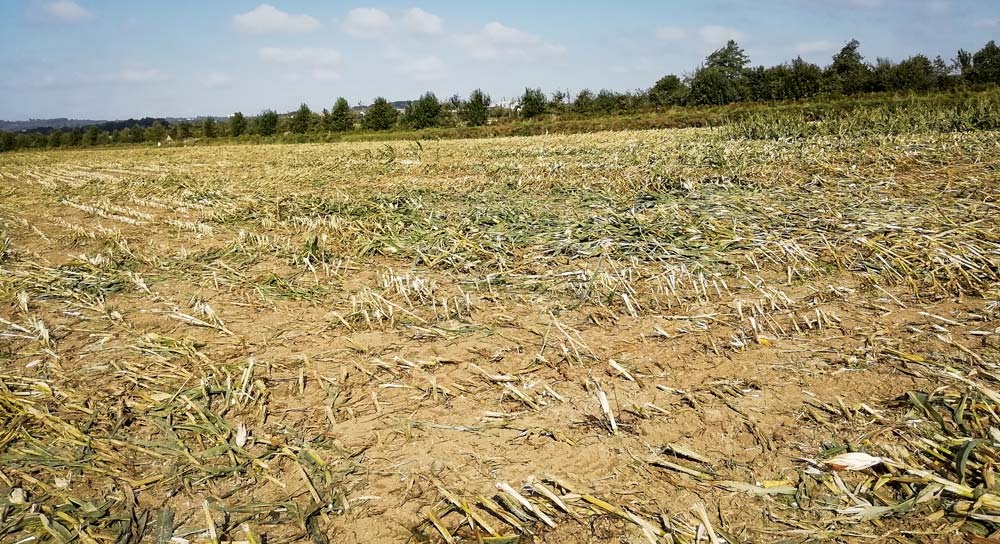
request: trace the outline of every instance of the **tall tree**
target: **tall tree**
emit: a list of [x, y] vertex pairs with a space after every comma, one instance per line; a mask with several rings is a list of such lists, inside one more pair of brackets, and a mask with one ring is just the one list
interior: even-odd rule
[[345, 132], [353, 129], [355, 121], [354, 113], [346, 99], [340, 96], [336, 101], [330, 113], [329, 122], [329, 130], [336, 132]]
[[297, 134], [305, 134], [309, 129], [312, 122], [312, 113], [309, 107], [303, 102], [292, 118], [289, 127], [290, 131]]
[[217, 136], [217, 129], [215, 119], [212, 117], [206, 117], [202, 124], [202, 133], [205, 138], [213, 138]]
[[393, 128], [397, 120], [399, 113], [384, 97], [377, 97], [365, 113], [363, 120], [363, 125], [366, 129], [379, 131], [386, 130]]
[[167, 130], [163, 123], [159, 121], [156, 121], [147, 129], [146, 140], [158, 142], [165, 139], [167, 134]]
[[230, 132], [233, 137], [239, 137], [247, 131], [247, 120], [242, 112], [237, 111], [230, 117]]
[[972, 56], [972, 67], [970, 75], [970, 81], [979, 84], [1000, 84], [1000, 49], [995, 42], [992, 40]]
[[100, 135], [98, 128], [94, 125], [91, 125], [85, 130], [82, 141], [83, 145], [88, 146], [92, 146], [97, 145]]
[[485, 93], [480, 89], [475, 89], [470, 95], [462, 110], [462, 116], [468, 126], [481, 126], [486, 124], [488, 120], [488, 114], [491, 103], [491, 99], [489, 95]]
[[864, 61], [860, 51], [860, 42], [856, 40], [851, 40], [833, 57], [831, 65], [824, 71], [826, 91], [847, 94], [854, 94], [870, 90], [872, 70]]
[[573, 103], [573, 109], [575, 112], [584, 114], [593, 112], [594, 108], [594, 97], [593, 92], [588, 89], [582, 89], [577, 95]]
[[519, 106], [521, 116], [525, 118], [533, 118], [545, 113], [546, 107], [546, 99], [544, 93], [539, 89], [526, 88], [524, 94], [520, 97]]
[[260, 135], [267, 136], [271, 136], [277, 133], [279, 118], [278, 114], [273, 110], [264, 110], [257, 119], [257, 131]]
[[417, 100], [412, 102], [407, 106], [402, 118], [402, 122], [406, 125], [417, 129], [421, 129], [436, 126], [442, 113], [442, 106], [436, 97], [432, 92], [427, 92]]
[[800, 57], [796, 57], [791, 63], [784, 85], [784, 92], [787, 99], [801, 99], [813, 96], [820, 92], [823, 74], [822, 70], [818, 65], [807, 62]]
[[743, 71], [748, 65], [750, 61], [749, 58], [735, 40], [729, 40], [726, 45], [710, 54], [706, 59], [705, 66], [711, 68], [719, 68], [731, 73], [737, 74]]

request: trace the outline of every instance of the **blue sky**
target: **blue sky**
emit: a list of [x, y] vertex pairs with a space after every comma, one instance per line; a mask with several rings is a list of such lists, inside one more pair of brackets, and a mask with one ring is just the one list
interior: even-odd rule
[[237, 110], [253, 114], [267, 107], [286, 112], [305, 102], [318, 111], [343, 94], [353, 104], [382, 95], [392, 100], [413, 98], [428, 89], [442, 98], [481, 87], [498, 100], [515, 96], [527, 86], [578, 91], [583, 88], [626, 90], [649, 87], [662, 74], [690, 72], [712, 50], [731, 38], [739, 40], [755, 64], [773, 64], [800, 56], [823, 65], [850, 38], [860, 39], [865, 58], [901, 58], [917, 52], [951, 59], [959, 48], [975, 50], [991, 39], [1000, 39], [1000, 3], [996, 0], [640, 0], [626, 2], [518, 0], [488, 2], [423, 0], [354, 2], [334, 0], [201, 1], [191, 0], [2, 0], [0, 12], [0, 119], [16, 120], [34, 117], [119, 118], [149, 116], [225, 115]]

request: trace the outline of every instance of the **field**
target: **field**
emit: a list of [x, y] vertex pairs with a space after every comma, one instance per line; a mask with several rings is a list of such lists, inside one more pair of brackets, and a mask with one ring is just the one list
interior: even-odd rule
[[0, 542], [35, 542], [537, 542], [988, 542], [1000, 524], [1000, 133], [968, 127], [953, 133], [922, 127], [889, 136], [861, 130], [804, 134], [761, 118], [733, 128], [632, 131], [477, 140], [148, 148], [12, 153], [0, 158]]

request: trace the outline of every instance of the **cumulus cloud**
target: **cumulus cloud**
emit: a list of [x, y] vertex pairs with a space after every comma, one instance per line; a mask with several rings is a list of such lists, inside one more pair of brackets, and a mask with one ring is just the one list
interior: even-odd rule
[[470, 57], [480, 60], [515, 59], [529, 59], [537, 57], [557, 57], [563, 55], [567, 49], [561, 45], [548, 43], [540, 37], [516, 28], [506, 26], [498, 22], [489, 22], [476, 34], [460, 34], [453, 37], [452, 41]]
[[251, 11], [246, 13], [233, 16], [233, 23], [235, 28], [241, 31], [251, 33], [270, 33], [281, 32], [298, 33], [309, 32], [317, 29], [321, 26], [319, 21], [314, 17], [303, 14], [290, 14], [280, 10], [268, 4], [261, 4]]
[[387, 13], [381, 10], [374, 8], [356, 8], [349, 11], [342, 27], [349, 33], [356, 36], [369, 37], [376, 36], [390, 29], [392, 25], [391, 19]]
[[839, 46], [833, 42], [825, 40], [818, 40], [816, 41], [808, 41], [795, 44], [792, 49], [794, 53], [801, 55], [806, 55], [816, 53], [832, 52], [837, 50]]
[[413, 8], [405, 12], [403, 19], [405, 26], [411, 30], [419, 33], [428, 34], [441, 34], [443, 31], [443, 20], [438, 16], [425, 11], [419, 8]]
[[48, 19], [55, 21], [72, 23], [85, 21], [95, 18], [92, 13], [75, 2], [71, 0], [62, 0], [53, 2], [47, 2], [41, 5], [42, 11]]
[[119, 73], [117, 79], [122, 82], [129, 83], [146, 83], [166, 81], [168, 77], [165, 73], [158, 69], [154, 68], [126, 68]]
[[656, 34], [657, 38], [667, 41], [680, 41], [688, 36], [688, 30], [682, 27], [668, 26], [656, 28]]
[[443, 78], [445, 73], [445, 64], [441, 59], [435, 56], [427, 56], [403, 62], [397, 68], [401, 74], [417, 81], [425, 81], [438, 80]]
[[337, 50], [326, 48], [291, 48], [265, 47], [258, 50], [260, 59], [269, 62], [285, 65], [328, 66], [338, 64], [343, 57]]

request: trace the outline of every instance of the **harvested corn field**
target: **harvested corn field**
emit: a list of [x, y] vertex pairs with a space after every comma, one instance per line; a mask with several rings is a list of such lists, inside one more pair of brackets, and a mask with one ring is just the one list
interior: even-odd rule
[[489, 542], [987, 542], [1000, 527], [1000, 142], [996, 132], [746, 140], [705, 129], [456, 141], [110, 149], [4, 155], [0, 168], [0, 542]]

